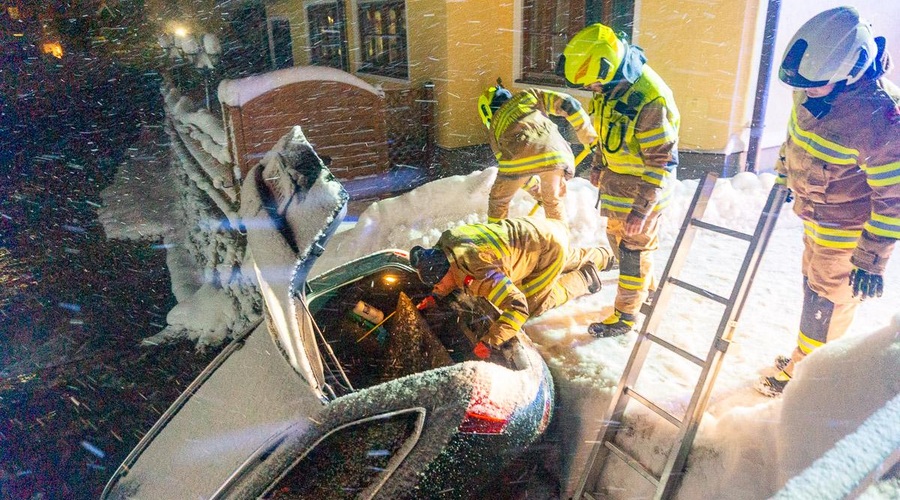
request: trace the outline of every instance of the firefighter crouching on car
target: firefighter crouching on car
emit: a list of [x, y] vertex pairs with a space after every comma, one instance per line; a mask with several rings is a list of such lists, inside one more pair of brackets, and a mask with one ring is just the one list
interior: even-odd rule
[[782, 146], [776, 167], [779, 182], [787, 184], [795, 199], [793, 209], [805, 225], [802, 267], [804, 294], [797, 346], [789, 360], [783, 356], [776, 361], [777, 375], [762, 378], [757, 388], [768, 396], [780, 395], [794, 372], [794, 365], [818, 347], [843, 335], [851, 323], [860, 299], [882, 295], [885, 268], [900, 232], [900, 89], [882, 76], [890, 64], [883, 38], [873, 36], [870, 27], [852, 7], [840, 7], [817, 14], [801, 27], [788, 45], [779, 72], [780, 79], [795, 89], [787, 140]]
[[659, 218], [666, 205], [675, 179], [678, 160], [677, 144], [680, 119], [671, 91], [659, 76], [648, 66], [642, 50], [619, 39], [611, 28], [601, 24], [594, 24], [577, 33], [568, 43], [556, 69], [569, 85], [594, 91], [590, 112], [599, 136], [590, 178], [600, 191], [601, 215], [607, 217], [607, 236], [619, 260], [620, 274], [613, 315], [589, 326], [589, 334], [599, 337], [611, 337], [624, 334], [634, 328], [636, 315], [651, 290], [655, 289], [652, 255], [658, 247]]
[[433, 294], [441, 298], [456, 290], [486, 299], [499, 310], [500, 316], [475, 346], [474, 353], [482, 359], [489, 358], [492, 351], [515, 337], [527, 320], [578, 296], [599, 291], [601, 286], [598, 272], [612, 268], [616, 262], [609, 247], [591, 248], [574, 248], [570, 246], [567, 227], [559, 220], [531, 217], [502, 219], [495, 223], [463, 225], [443, 232], [435, 246], [429, 249], [417, 246], [410, 251], [410, 262], [424, 283], [433, 287]]
[[595, 141], [597, 136], [587, 114], [576, 99], [564, 93], [531, 88], [512, 94], [500, 85], [499, 78], [497, 86], [488, 88], [478, 99], [478, 112], [489, 133], [489, 143], [499, 163], [498, 174], [489, 194], [488, 205], [488, 222], [496, 222], [507, 217], [509, 204], [516, 192], [535, 175], [541, 180], [531, 192], [543, 206], [547, 217], [567, 222], [565, 206], [562, 200], [566, 192], [566, 181], [572, 178], [575, 172], [574, 156], [571, 147], [549, 115], [564, 116], [576, 133], [578, 140], [587, 147]]

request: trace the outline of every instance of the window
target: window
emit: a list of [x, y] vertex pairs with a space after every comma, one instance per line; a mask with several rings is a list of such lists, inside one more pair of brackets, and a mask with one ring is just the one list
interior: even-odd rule
[[262, 497], [276, 499], [301, 498], [347, 498], [354, 497], [367, 488], [383, 483], [414, 446], [419, 438], [424, 421], [424, 409], [414, 408], [368, 418], [337, 429], [327, 435], [319, 442], [273, 485], [268, 490]]
[[269, 18], [269, 35], [270, 51], [273, 69], [279, 69], [293, 67], [292, 43], [289, 20], [281, 18]]
[[625, 39], [630, 39], [633, 27], [634, 7], [634, 0], [523, 0], [522, 77], [524, 81], [542, 84], [563, 86], [563, 79], [555, 75], [556, 64], [568, 40], [581, 29], [590, 24], [601, 22], [610, 26], [618, 32], [625, 32]]
[[359, 71], [379, 75], [403, 78], [408, 77], [407, 43], [406, 34], [405, 1], [379, 1], [360, 3], [358, 9], [359, 28], [360, 32], [362, 65]]
[[346, 38], [344, 31], [345, 22], [341, 6], [338, 2], [312, 5], [307, 7], [307, 16], [309, 28], [310, 61], [312, 65], [326, 66], [348, 71], [349, 67], [347, 55]]

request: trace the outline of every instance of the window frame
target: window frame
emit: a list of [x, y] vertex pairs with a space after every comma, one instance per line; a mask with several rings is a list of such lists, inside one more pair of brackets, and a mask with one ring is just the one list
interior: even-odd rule
[[[270, 495], [275, 487], [298, 467], [310, 453], [337, 434], [339, 434], [345, 430], [361, 424], [368, 424], [380, 420], [389, 420], [395, 418], [405, 418], [410, 417], [414, 419], [412, 431], [390, 459], [388, 463], [379, 474], [378, 478], [366, 488], [370, 491], [375, 492], [379, 491], [411, 452], [421, 439], [424, 428], [427, 411], [424, 407], [415, 406], [361, 418], [338, 425], [321, 435], [276, 476], [272, 478], [262, 496]], [[279, 446], [282, 441], [278, 441]]]
[[[517, 82], [557, 88], [566, 88], [564, 79], [555, 74], [556, 63], [566, 41], [585, 26], [598, 22], [616, 26], [612, 19], [617, 16], [624, 16], [626, 29], [618, 29], [625, 32], [625, 38], [630, 41], [636, 31], [637, 23], [635, 14], [640, 9], [640, 0], [554, 0], [550, 2], [546, 0], [518, 0], [517, 4], [515, 24], [518, 28], [516, 32], [515, 62], [518, 75]], [[565, 31], [555, 30], [549, 24], [552, 17], [560, 18], [557, 8], [566, 3], [576, 6], [575, 15], [567, 15]], [[534, 33], [527, 29], [531, 19], [543, 20], [548, 29], [544, 32]], [[531, 54], [551, 54], [548, 60], [533, 62]], [[554, 51], [554, 37], [563, 40]], [[544, 14], [529, 14], [532, 8], [539, 9]], [[618, 14], [616, 9], [625, 10], [624, 14]], [[529, 50], [529, 46], [537, 44], [534, 49]], [[540, 41], [541, 36], [549, 40]], [[597, 8], [604, 9], [597, 13]]]
[[[345, 10], [343, 1], [337, 0], [327, 0], [304, 3], [304, 13], [307, 30], [308, 56], [310, 65], [330, 67], [350, 72], [350, 63], [348, 39], [347, 33], [348, 19]], [[340, 46], [339, 67], [332, 64], [326, 64], [326, 62], [333, 62], [326, 60], [317, 60], [315, 53], [315, 47], [318, 40], [314, 39], [317, 35], [314, 31], [315, 23], [313, 19], [310, 15], [310, 9], [324, 8], [322, 7], [334, 7], [335, 19], [333, 26], [340, 30], [338, 37]]]
[[[409, 38], [407, 6], [405, 0], [360, 0], [355, 3], [354, 11], [358, 49], [357, 72], [377, 76], [409, 80]], [[402, 22], [397, 22], [397, 29], [403, 31], [395, 34], [381, 33], [370, 29], [366, 14], [367, 10], [374, 6], [383, 12], [388, 12], [392, 6], [402, 6]], [[399, 58], [395, 61], [388, 60], [386, 65], [370, 58], [367, 53], [367, 38], [379, 38], [383, 39], [395, 38], [398, 42]], [[382, 50], [379, 54], [390, 53], [391, 48], [386, 51]]]

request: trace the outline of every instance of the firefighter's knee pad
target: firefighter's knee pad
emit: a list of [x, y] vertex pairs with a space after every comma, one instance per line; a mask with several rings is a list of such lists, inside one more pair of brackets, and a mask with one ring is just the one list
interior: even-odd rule
[[826, 342], [835, 306], [833, 302], [811, 290], [805, 285], [803, 306], [800, 321], [800, 328], [801, 336], [806, 338], [806, 342], [810, 344], [806, 349], [811, 350], [821, 344]]
[[641, 260], [642, 252], [638, 250], [633, 250], [626, 248], [623, 244], [619, 244], [619, 270], [621, 275], [637, 277], [641, 277]]

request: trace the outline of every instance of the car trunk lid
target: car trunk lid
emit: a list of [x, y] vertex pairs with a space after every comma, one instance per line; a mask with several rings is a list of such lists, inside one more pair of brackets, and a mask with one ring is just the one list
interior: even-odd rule
[[321, 355], [316, 344], [315, 327], [305, 304], [305, 284], [310, 269], [344, 216], [349, 195], [314, 152], [299, 126], [294, 126], [258, 164], [252, 168], [242, 186], [240, 214], [246, 231], [248, 245], [274, 340], [294, 369], [323, 397], [324, 377]]

